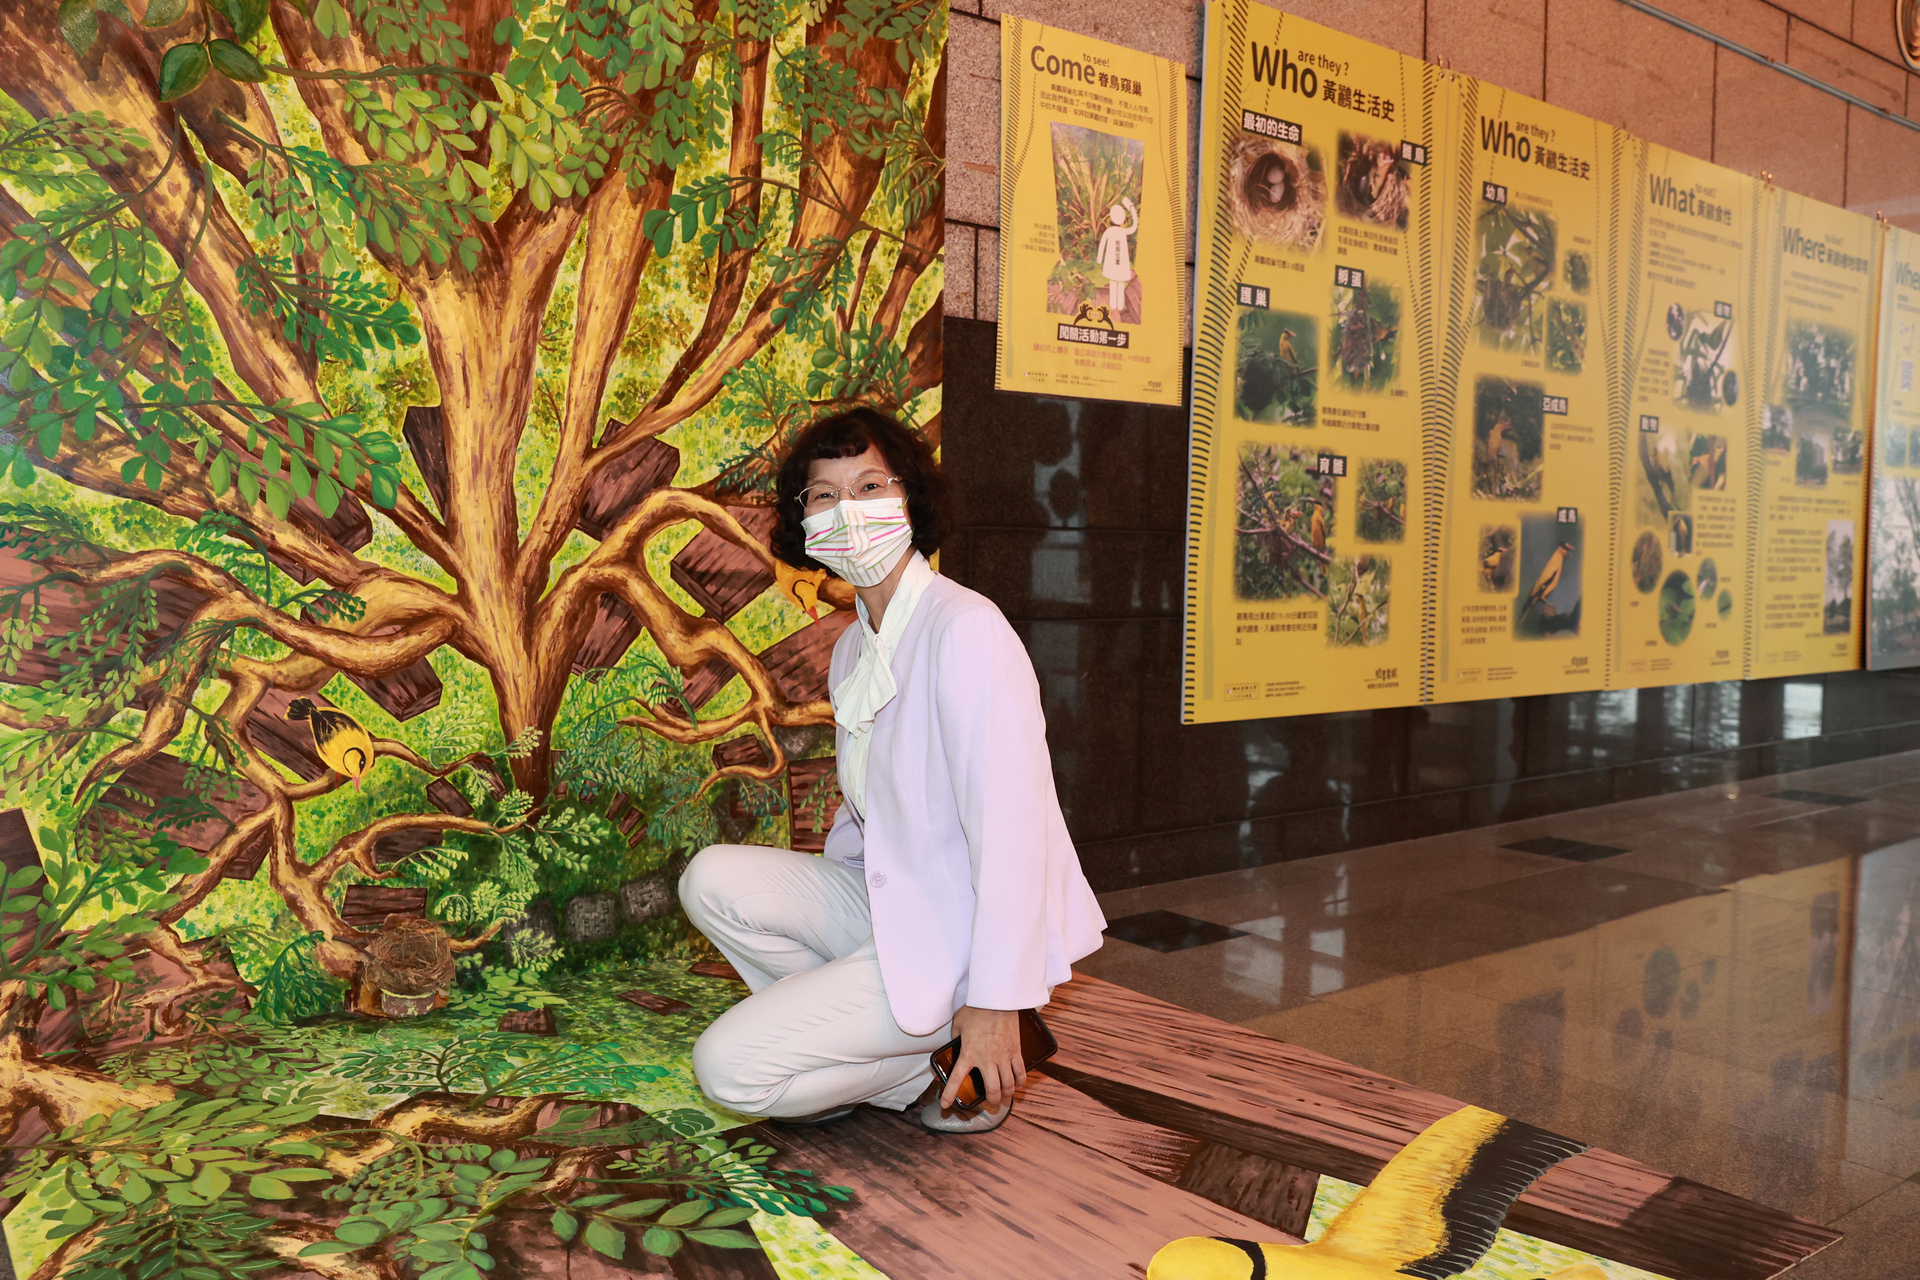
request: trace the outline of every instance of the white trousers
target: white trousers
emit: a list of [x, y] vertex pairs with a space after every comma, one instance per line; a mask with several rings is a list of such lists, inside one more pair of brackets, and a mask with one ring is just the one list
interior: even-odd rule
[[928, 1055], [952, 1038], [950, 1026], [923, 1037], [903, 1032], [892, 1017], [877, 957], [863, 875], [839, 863], [805, 853], [759, 846], [716, 845], [699, 852], [678, 884], [681, 902], [690, 919], [736, 968], [753, 993], [718, 1018], [697, 1040], [692, 1055], [696, 1078], [709, 1099], [744, 1115], [794, 1118], [862, 1101], [900, 1111], [915, 1101], [933, 1079]]

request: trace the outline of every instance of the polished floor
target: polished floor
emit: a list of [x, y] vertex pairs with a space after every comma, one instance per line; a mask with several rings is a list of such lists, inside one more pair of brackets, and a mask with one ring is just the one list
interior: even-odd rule
[[1920, 829], [1920, 751], [1104, 895], [1109, 941], [1077, 968], [1140, 991], [1609, 1148], [1663, 1169], [1837, 1227], [1846, 1238], [1787, 1273], [1795, 1280], [1920, 1280]]

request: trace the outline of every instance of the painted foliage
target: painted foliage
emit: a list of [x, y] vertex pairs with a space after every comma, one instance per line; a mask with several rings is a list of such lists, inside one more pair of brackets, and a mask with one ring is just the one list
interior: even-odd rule
[[[770, 557], [772, 459], [794, 429], [834, 407], [867, 402], [893, 411], [939, 443], [945, 6], [933, 0], [509, 0], [478, 6], [427, 0], [29, 0], [0, 26], [0, 471], [1, 858], [8, 873], [0, 979], [0, 1128], [41, 1144], [8, 1186], [45, 1213], [7, 1221], [17, 1258], [47, 1274], [251, 1274], [278, 1257], [325, 1275], [479, 1276], [502, 1247], [532, 1273], [556, 1250], [668, 1254], [754, 1245], [740, 1224], [757, 1211], [812, 1214], [832, 1197], [804, 1175], [752, 1171], [770, 1152], [714, 1144], [675, 1035], [634, 1035], [691, 1004], [701, 1022], [732, 997], [684, 968], [708, 949], [680, 917], [671, 886], [688, 852], [719, 838], [816, 845], [834, 806], [825, 657], [850, 618], [851, 593]], [[561, 1110], [562, 1093], [644, 1105]]]

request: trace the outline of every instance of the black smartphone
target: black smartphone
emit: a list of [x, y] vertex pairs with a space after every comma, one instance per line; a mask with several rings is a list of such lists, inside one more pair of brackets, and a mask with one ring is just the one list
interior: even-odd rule
[[[1058, 1043], [1036, 1009], [1019, 1010], [1018, 1018], [1022, 1058], [1025, 1066], [1030, 1071], [1057, 1053]], [[955, 1106], [964, 1111], [974, 1110], [984, 1102], [986, 1094], [983, 1076], [978, 1068], [973, 1068], [962, 1082], [956, 1095]], [[944, 1089], [956, 1064], [961, 1042], [958, 1037], [934, 1051], [930, 1058], [932, 1069]]]

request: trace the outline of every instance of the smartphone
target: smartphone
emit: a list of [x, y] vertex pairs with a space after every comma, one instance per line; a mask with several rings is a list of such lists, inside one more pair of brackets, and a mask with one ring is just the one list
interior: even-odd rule
[[[1036, 1009], [1019, 1010], [1018, 1018], [1022, 1059], [1029, 1072], [1057, 1052], [1057, 1042]], [[983, 1076], [978, 1068], [973, 1068], [959, 1087], [955, 1102], [957, 1108], [964, 1111], [974, 1110], [984, 1102], [986, 1093]], [[961, 1042], [958, 1037], [934, 1051], [930, 1058], [932, 1069], [944, 1089], [956, 1064]]]

